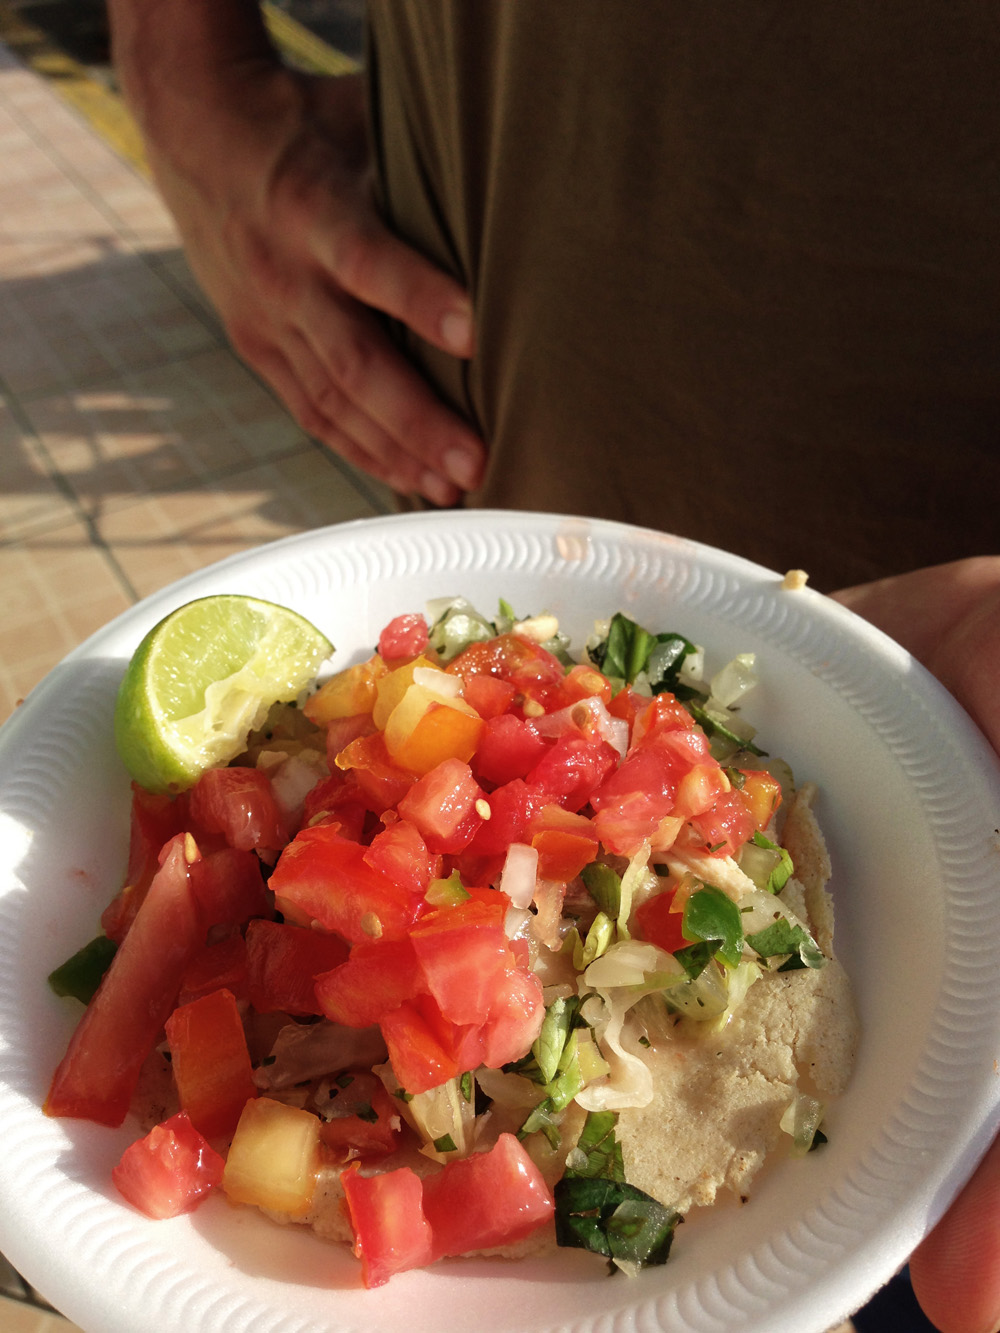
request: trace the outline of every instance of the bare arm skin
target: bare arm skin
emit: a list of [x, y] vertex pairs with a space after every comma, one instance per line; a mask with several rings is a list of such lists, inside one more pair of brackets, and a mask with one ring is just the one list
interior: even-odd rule
[[[930, 568], [838, 592], [834, 597], [881, 628], [908, 649], [943, 682], [976, 721], [994, 748], [1000, 753], [1000, 557], [983, 557]], [[927, 1315], [943, 1333], [996, 1333], [1000, 1326], [1000, 1138], [946, 1215], [910, 1260], [913, 1287]]]
[[466, 359], [475, 350], [471, 308], [463, 288], [383, 227], [373, 204], [362, 76], [313, 77], [283, 68], [251, 0], [109, 0], [114, 53], [125, 96], [141, 127], [156, 182], [177, 223], [194, 274], [217, 309], [238, 354], [272, 386], [302, 426], [346, 460], [404, 493], [418, 493], [439, 504], [450, 504], [480, 480], [484, 446], [466, 424], [446, 408], [386, 337], [375, 311], [395, 317], [433, 344]]

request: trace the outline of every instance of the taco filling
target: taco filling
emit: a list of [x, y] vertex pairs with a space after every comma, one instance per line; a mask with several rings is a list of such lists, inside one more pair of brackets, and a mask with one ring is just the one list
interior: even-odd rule
[[102, 916], [103, 935], [55, 975], [89, 1005], [49, 1091], [48, 1112], [119, 1125], [131, 1108], [149, 1131], [127, 1150], [113, 1177], [123, 1197], [153, 1216], [192, 1209], [212, 1190], [355, 1247], [367, 1286], [448, 1255], [526, 1253], [552, 1245], [584, 1247], [629, 1274], [666, 1260], [678, 1219], [726, 1190], [741, 1199], [768, 1155], [804, 1155], [824, 1142], [824, 1108], [844, 1090], [853, 1062], [857, 1026], [847, 977], [834, 957], [829, 858], [813, 810], [817, 790], [763, 751], [742, 707], [758, 680], [752, 655], [740, 656], [706, 679], [703, 651], [678, 633], [650, 633], [620, 613], [598, 627], [578, 662], [551, 615], [517, 619], [505, 603], [491, 621], [459, 597], [389, 623], [373, 656], [330, 677], [298, 706], [277, 705], [234, 764], [205, 772], [187, 792], [163, 797], [134, 787], [128, 883]]

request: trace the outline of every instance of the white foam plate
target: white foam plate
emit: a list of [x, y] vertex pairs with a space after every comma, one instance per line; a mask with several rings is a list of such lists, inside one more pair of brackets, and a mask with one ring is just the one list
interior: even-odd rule
[[[218, 564], [144, 601], [87, 641], [44, 680], [0, 732], [0, 1247], [19, 1270], [87, 1333], [349, 1333], [393, 1333], [670, 1330], [679, 1333], [823, 1333], [885, 1283], [944, 1210], [992, 1138], [1000, 1118], [1000, 997], [995, 978], [1000, 946], [1000, 773], [993, 754], [959, 707], [900, 647], [812, 590], [785, 591], [777, 574], [692, 542], [611, 523], [552, 516], [478, 511], [362, 521], [306, 534]], [[829, 1146], [766, 1172], [747, 1205], [700, 1211], [679, 1229], [670, 1262], [633, 1280], [606, 1277], [603, 1262], [575, 1251], [523, 1262], [451, 1261], [365, 1292], [349, 1253], [214, 1197], [190, 1217], [151, 1223], [119, 1200], [109, 1173], [134, 1131], [45, 1118], [39, 1108], [80, 1010], [48, 992], [46, 974], [97, 931], [99, 912], [121, 884], [127, 843], [128, 784], [111, 742], [113, 701], [124, 664], [146, 630], [178, 604], [216, 591], [251, 594], [287, 604], [308, 616], [336, 642], [340, 666], [369, 653], [384, 622], [437, 596], [462, 593], [489, 613], [502, 595], [523, 615], [549, 608], [582, 645], [594, 619], [621, 609], [653, 630], [674, 628], [703, 644], [716, 667], [741, 650], [756, 652], [763, 681], [747, 706], [768, 749], [822, 787], [818, 811], [834, 857], [839, 952], [855, 987], [864, 1032], [851, 1087], [828, 1115]]]

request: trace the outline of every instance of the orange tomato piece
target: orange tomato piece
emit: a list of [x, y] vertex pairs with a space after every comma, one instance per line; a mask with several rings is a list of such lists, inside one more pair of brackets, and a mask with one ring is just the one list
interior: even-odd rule
[[234, 995], [227, 989], [221, 988], [176, 1009], [166, 1022], [165, 1029], [171, 1053], [171, 1062], [182, 1108], [196, 1129], [208, 1138], [227, 1137], [234, 1131], [246, 1103], [257, 1095], [243, 1026]]
[[388, 669], [377, 655], [367, 661], [351, 666], [329, 678], [303, 705], [303, 711], [308, 719], [317, 725], [324, 726], [337, 719], [372, 713], [376, 701], [378, 681], [386, 675]]

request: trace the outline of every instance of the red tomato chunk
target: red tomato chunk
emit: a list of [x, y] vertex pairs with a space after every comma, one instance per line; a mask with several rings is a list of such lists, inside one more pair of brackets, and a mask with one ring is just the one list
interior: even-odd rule
[[246, 933], [248, 991], [251, 1004], [258, 1013], [286, 1012], [295, 1015], [306, 1016], [318, 1013], [315, 978], [346, 961], [349, 951], [348, 945], [340, 936], [273, 921], [257, 920], [249, 923]]
[[197, 1129], [209, 1139], [231, 1136], [247, 1101], [257, 1096], [242, 1021], [231, 991], [220, 989], [176, 1009], [166, 1022], [166, 1034], [171, 1053], [173, 1070], [182, 1108]]
[[224, 1160], [191, 1124], [187, 1115], [181, 1112], [154, 1128], [143, 1138], [129, 1146], [112, 1172], [113, 1183], [125, 1199], [151, 1219], [165, 1219], [192, 1211], [210, 1191], [222, 1182]]
[[353, 1167], [341, 1175], [355, 1238], [355, 1253], [361, 1258], [363, 1281], [368, 1288], [383, 1284], [395, 1273], [426, 1264], [442, 1257], [466, 1254], [522, 1240], [554, 1216], [554, 1198], [536, 1166], [513, 1134], [502, 1134], [492, 1150], [447, 1163], [440, 1172], [422, 1181], [408, 1168], [365, 1178]]
[[173, 840], [129, 931], [115, 955], [97, 993], [86, 1010], [55, 1073], [44, 1108], [48, 1115], [89, 1119], [115, 1127], [124, 1121], [140, 1072], [176, 1002], [185, 969], [205, 938], [191, 887], [186, 839], [181, 835]]

